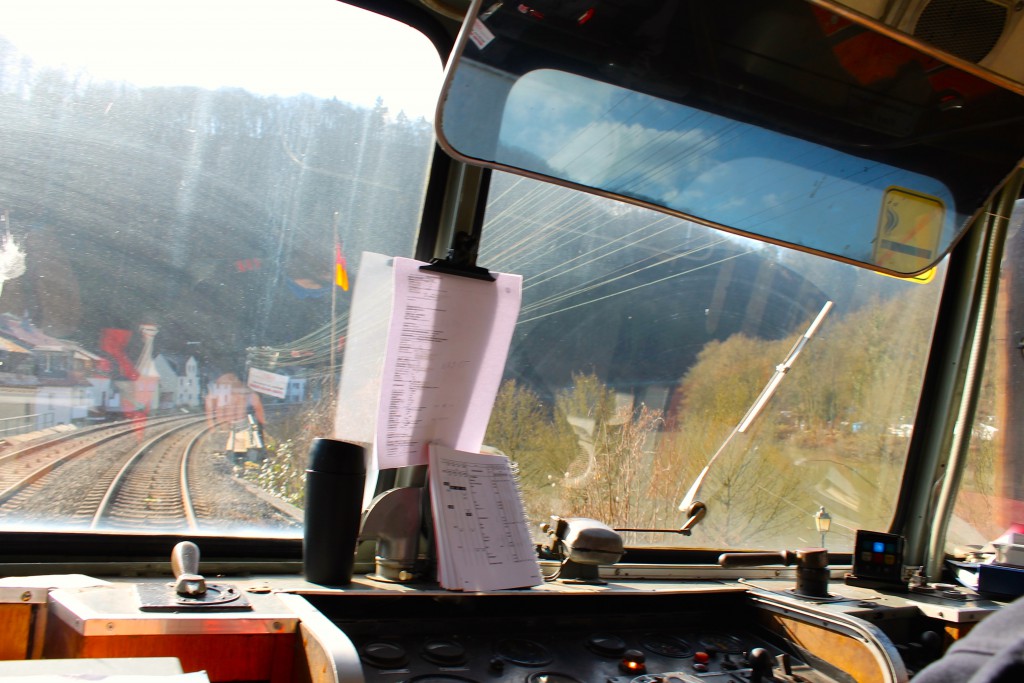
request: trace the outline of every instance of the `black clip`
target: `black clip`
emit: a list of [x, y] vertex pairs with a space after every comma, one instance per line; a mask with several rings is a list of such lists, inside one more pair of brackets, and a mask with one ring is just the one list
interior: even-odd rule
[[475, 253], [476, 239], [464, 232], [457, 232], [454, 239], [454, 246], [449, 251], [445, 259], [432, 259], [429, 265], [421, 266], [419, 270], [454, 275], [493, 282], [497, 279], [485, 268], [475, 265]]

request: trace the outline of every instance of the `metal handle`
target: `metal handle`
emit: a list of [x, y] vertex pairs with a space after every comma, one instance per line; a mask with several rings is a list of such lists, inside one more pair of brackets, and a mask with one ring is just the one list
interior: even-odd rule
[[723, 567], [746, 567], [770, 565], [782, 565], [787, 566], [792, 565], [796, 558], [794, 553], [787, 550], [775, 552], [722, 553], [718, 559], [719, 565]]
[[827, 586], [829, 577], [827, 549], [822, 548], [806, 548], [793, 551], [786, 550], [775, 552], [725, 553], [719, 556], [718, 561], [721, 567], [744, 567], [768, 565], [796, 565], [796, 587], [794, 592], [802, 597], [817, 598], [825, 598], [830, 597]]
[[184, 541], [175, 545], [171, 554], [171, 565], [175, 578], [175, 591], [178, 595], [187, 596], [199, 596], [206, 593], [205, 578], [198, 573], [200, 554], [199, 548], [194, 542]]

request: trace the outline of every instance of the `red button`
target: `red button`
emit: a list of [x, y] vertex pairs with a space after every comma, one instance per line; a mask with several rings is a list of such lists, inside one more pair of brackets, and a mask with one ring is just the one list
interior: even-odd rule
[[694, 662], [704, 664], [708, 662], [710, 658], [707, 652], [702, 651], [694, 652]]
[[619, 669], [625, 673], [640, 674], [646, 673], [645, 656], [641, 651], [633, 649], [629, 649], [625, 651], [623, 658], [619, 664]]

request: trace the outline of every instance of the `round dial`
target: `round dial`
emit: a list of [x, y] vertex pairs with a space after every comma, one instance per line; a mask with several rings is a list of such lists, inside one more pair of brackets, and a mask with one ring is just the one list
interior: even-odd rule
[[406, 650], [398, 644], [383, 642], [372, 642], [365, 645], [360, 652], [362, 660], [376, 668], [391, 669], [404, 667], [408, 662]]
[[594, 652], [600, 655], [608, 657], [615, 657], [626, 651], [626, 643], [622, 638], [613, 634], [601, 633], [589, 636], [587, 640], [587, 646]]
[[510, 663], [526, 667], [541, 666], [551, 661], [551, 656], [546, 647], [535, 641], [519, 638], [501, 640], [496, 646], [495, 654], [499, 657]]
[[685, 658], [691, 656], [693, 651], [689, 643], [681, 638], [663, 633], [651, 633], [643, 636], [640, 642], [643, 647], [653, 653], [663, 656], [675, 658]]
[[701, 679], [682, 672], [669, 672], [671, 673], [653, 674], [648, 674], [632, 679], [630, 683], [701, 683]]
[[722, 653], [739, 654], [745, 649], [743, 641], [733, 636], [722, 633], [714, 632], [699, 636], [698, 643], [702, 649]]
[[527, 683], [582, 683], [581, 681], [569, 675], [556, 672], [537, 672], [527, 677]]
[[444, 666], [454, 666], [462, 664], [466, 661], [466, 652], [464, 647], [455, 641], [439, 639], [427, 641], [423, 646], [421, 652], [424, 658], [436, 664]]

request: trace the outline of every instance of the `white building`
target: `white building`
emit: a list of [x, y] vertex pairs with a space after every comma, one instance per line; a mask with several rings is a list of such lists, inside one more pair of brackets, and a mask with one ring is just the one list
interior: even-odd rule
[[38, 416], [38, 428], [42, 429], [57, 424], [68, 424], [78, 420], [83, 420], [87, 417], [92, 406], [92, 387], [88, 381], [48, 381], [37, 389], [35, 411]]
[[307, 379], [304, 377], [297, 377], [293, 376], [289, 378], [285, 400], [287, 403], [302, 403], [305, 399]]
[[154, 366], [159, 377], [159, 408], [196, 408], [200, 406], [200, 389], [198, 363], [194, 357], [183, 358], [158, 354], [154, 360]]
[[184, 367], [184, 372], [179, 374], [178, 391], [178, 405], [190, 408], [196, 408], [200, 406], [200, 393], [201, 395], [198, 361], [193, 356], [189, 356], [185, 362]]

